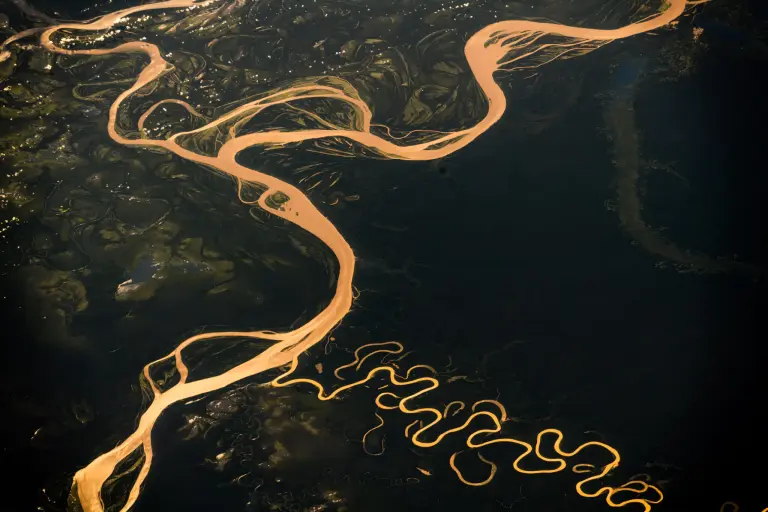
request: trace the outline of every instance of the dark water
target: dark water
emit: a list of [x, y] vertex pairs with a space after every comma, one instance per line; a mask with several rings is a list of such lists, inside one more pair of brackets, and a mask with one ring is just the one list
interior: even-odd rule
[[[504, 79], [510, 107], [501, 121], [469, 147], [439, 162], [414, 163], [357, 159], [350, 163], [301, 151], [288, 168], [319, 162], [344, 175], [337, 188], [318, 187], [311, 196], [347, 239], [358, 257], [355, 285], [361, 297], [334, 335], [337, 345], [329, 355], [319, 346], [307, 356], [306, 373], [319, 361], [329, 370], [350, 360], [349, 351], [370, 341], [401, 340], [414, 363], [450, 368], [473, 379], [444, 386], [425, 405], [499, 397], [518, 422], [515, 433], [530, 440], [543, 428], [563, 429], [567, 447], [595, 438], [615, 446], [623, 456], [617, 479], [647, 472], [667, 495], [658, 510], [718, 510], [723, 501], [735, 501], [746, 511], [768, 507], [760, 464], [768, 454], [762, 437], [768, 429], [764, 403], [765, 280], [753, 274], [688, 272], [650, 251], [623, 229], [614, 208], [619, 172], [606, 116], [615, 100], [632, 103], [642, 158], [668, 164], [676, 173], [643, 170], [639, 181], [645, 222], [680, 247], [765, 268], [762, 130], [768, 107], [765, 98], [764, 13], [737, 5], [704, 6], [698, 47], [691, 44], [696, 19], [683, 18], [679, 30], [613, 44], [588, 55], [542, 67], [534, 86], [517, 76]], [[105, 105], [63, 114], [62, 126], [29, 151], [39, 155], [65, 131], [72, 132], [73, 152], [85, 160], [64, 170], [52, 164], [30, 185], [42, 211], [29, 216], [3, 239], [3, 466], [9, 470], [6, 510], [64, 510], [72, 473], [131, 433], [142, 404], [137, 379], [141, 368], [199, 329], [283, 329], [305, 322], [329, 299], [329, 257], [317, 240], [260, 217], [237, 203], [231, 182], [184, 162], [116, 146], [105, 137]], [[257, 377], [186, 406], [177, 404], [164, 413], [154, 430], [155, 462], [136, 510], [468, 510], [608, 510], [604, 500], [578, 497], [573, 474], [526, 476], [512, 471], [513, 450], [493, 452], [500, 471], [491, 485], [474, 489], [458, 484], [447, 458], [461, 446], [456, 439], [429, 450], [414, 449], [401, 434], [408, 420], [390, 413], [385, 426], [367, 438], [366, 449], [376, 452], [385, 433], [386, 450], [379, 456], [366, 455], [360, 438], [375, 425], [375, 386], [353, 390], [341, 401], [319, 403], [304, 387], [272, 390], [257, 386], [274, 374]], [[191, 355], [194, 371], [213, 372], [260, 348], [232, 344]], [[140, 231], [125, 248], [109, 252], [101, 230], [119, 231], [119, 221]], [[589, 21], [589, 9], [543, 2], [541, 16]], [[116, 288], [123, 282], [159, 284], [149, 297], [115, 298]], [[468, 457], [464, 466], [469, 477], [483, 479], [487, 468]], [[248, 154], [256, 162], [297, 181], [268, 157]], [[88, 304], [80, 310], [71, 277], [84, 284]], [[71, 89], [78, 80], [55, 68], [52, 76]], [[330, 206], [335, 190], [360, 197]], [[21, 165], [10, 158], [3, 162], [3, 177]], [[155, 223], [178, 226], [171, 235], [156, 231]], [[24, 23], [11, 6], [4, 6], [18, 28]], [[415, 44], [405, 30], [396, 37], [405, 46]], [[128, 209], [126, 196], [150, 201]], [[46, 317], [63, 309], [63, 325]], [[132, 187], [106, 192], [104, 182]], [[164, 259], [158, 248], [165, 247], [178, 259]], [[19, 120], [3, 136], [33, 121]], [[61, 16], [88, 17], [72, 8]], [[681, 73], [689, 56], [696, 65]], [[52, 12], [51, 2], [36, 7]]]

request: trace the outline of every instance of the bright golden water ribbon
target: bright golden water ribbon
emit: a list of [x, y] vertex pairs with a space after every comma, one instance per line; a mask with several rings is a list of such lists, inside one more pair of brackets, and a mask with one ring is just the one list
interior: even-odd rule
[[[141, 417], [137, 429], [119, 445], [98, 457], [75, 474], [74, 485], [84, 512], [100, 512], [104, 510], [101, 494], [102, 487], [118, 465], [138, 449], [143, 451], [144, 461], [121, 511], [128, 511], [137, 500], [153, 459], [152, 429], [160, 414], [174, 403], [217, 390], [243, 379], [284, 365], [324, 338], [350, 310], [353, 298], [354, 253], [344, 238], [299, 189], [270, 175], [238, 164], [235, 157], [251, 146], [276, 145], [329, 138], [342, 138], [358, 143], [379, 154], [392, 159], [427, 160], [442, 158], [468, 145], [500, 119], [506, 108], [507, 98], [494, 80], [494, 73], [500, 70], [526, 69], [524, 60], [547, 46], [563, 49], [553, 59], [586, 45], [595, 48], [614, 40], [629, 37], [659, 28], [677, 19], [692, 2], [668, 0], [663, 11], [644, 20], [615, 29], [606, 30], [526, 20], [505, 20], [488, 25], [471, 36], [465, 45], [464, 52], [475, 79], [488, 101], [488, 112], [475, 126], [441, 135], [427, 142], [399, 145], [398, 139], [372, 134], [372, 113], [368, 105], [358, 96], [333, 87], [313, 83], [285, 88], [243, 105], [197, 129], [174, 134], [167, 139], [129, 138], [120, 134], [116, 125], [118, 110], [127, 99], [173, 69], [156, 45], [139, 40], [104, 49], [71, 49], [58, 46], [51, 37], [61, 30], [92, 32], [108, 29], [133, 14], [170, 9], [192, 12], [213, 5], [216, 0], [170, 0], [123, 9], [86, 23], [65, 23], [45, 29], [32, 29], [13, 35], [0, 46], [0, 62], [10, 57], [10, 45], [23, 38], [40, 35], [41, 44], [49, 51], [64, 55], [99, 55], [141, 53], [150, 59], [131, 86], [118, 96], [109, 108], [108, 133], [113, 140], [123, 145], [166, 150], [186, 160], [214, 168], [233, 177], [241, 188], [243, 183], [258, 183], [264, 190], [256, 202], [262, 209], [311, 233], [328, 246], [338, 260], [339, 269], [335, 293], [328, 305], [315, 317], [297, 329], [285, 332], [260, 331], [205, 333], [188, 338], [169, 354], [145, 366], [143, 373], [155, 398]], [[358, 117], [357, 129], [336, 129], [325, 123], [326, 129], [274, 130], [237, 136], [230, 130], [230, 137], [214, 156], [202, 155], [179, 145], [179, 138], [208, 130], [229, 121], [255, 115], [271, 107], [309, 98], [327, 98], [345, 102]], [[183, 349], [198, 341], [227, 337], [246, 337], [273, 341], [274, 345], [260, 354], [218, 375], [190, 382], [182, 354]], [[427, 384], [423, 390], [399, 400], [399, 409], [408, 414], [429, 414], [434, 420], [419, 428], [410, 438], [420, 447], [435, 446], [445, 435], [464, 429], [466, 425], [445, 433], [430, 441], [421, 440], [425, 433], [441, 420], [441, 412], [431, 408], [408, 409], [408, 401], [437, 387], [436, 379], [426, 377], [412, 381]], [[179, 383], [163, 391], [152, 380], [149, 370], [152, 365], [173, 358], [180, 375]], [[576, 490], [586, 496], [606, 495], [606, 501], [613, 506], [612, 496], [619, 492], [634, 492], [633, 487], [620, 491], [606, 487], [591, 493], [582, 490], [583, 484], [601, 478], [608, 471], [604, 470], [580, 483]], [[474, 443], [475, 434], [468, 438], [468, 447], [480, 447], [495, 442], [515, 443], [527, 449], [514, 463], [516, 470], [521, 459], [534, 449], [528, 444], [511, 439]], [[571, 43], [543, 45], [537, 42], [547, 34], [573, 39]], [[501, 428], [497, 413], [477, 411], [471, 417], [497, 418], [497, 428], [477, 432], [494, 433]], [[156, 105], [141, 115], [138, 125], [139, 132]], [[192, 115], [197, 115], [193, 108], [181, 100], [163, 100], [183, 105]], [[641, 502], [647, 511], [653, 502], [636, 499], [622, 503]], [[555, 447], [561, 457], [569, 457], [577, 452], [559, 452], [559, 436]], [[401, 386], [393, 371], [389, 369], [392, 383]], [[521, 52], [516, 58], [506, 58], [516, 49]], [[561, 468], [562, 459], [552, 459]], [[378, 368], [374, 373], [387, 372]]]

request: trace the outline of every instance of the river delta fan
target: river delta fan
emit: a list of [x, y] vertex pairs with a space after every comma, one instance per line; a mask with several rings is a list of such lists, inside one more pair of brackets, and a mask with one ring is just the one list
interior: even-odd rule
[[[586, 476], [575, 486], [580, 496], [601, 498], [611, 507], [631, 505], [646, 512], [664, 497], [656, 486], [636, 480], [614, 487], [595, 485], [620, 463], [619, 452], [604, 443], [587, 442], [570, 451], [562, 449], [563, 433], [549, 428], [539, 433], [534, 444], [510, 437], [497, 437], [507, 417], [504, 407], [496, 400], [481, 400], [473, 405], [471, 414], [462, 426], [431, 436], [431, 431], [448, 413], [431, 408], [411, 408], [408, 402], [440, 385], [436, 378], [411, 376], [430, 367], [415, 365], [402, 376], [387, 364], [374, 368], [364, 378], [327, 393], [317, 382], [306, 379], [287, 380], [297, 365], [300, 354], [324, 339], [350, 310], [355, 259], [353, 251], [336, 227], [318, 210], [301, 190], [265, 172], [249, 168], [237, 162], [238, 154], [251, 147], [273, 148], [306, 141], [343, 140], [354, 142], [380, 158], [402, 160], [433, 160], [447, 156], [471, 143], [502, 118], [508, 100], [494, 78], [495, 72], [534, 68], [561, 58], [587, 53], [614, 40], [641, 34], [674, 22], [692, 2], [668, 0], [646, 19], [619, 28], [606, 30], [519, 19], [494, 22], [475, 32], [464, 45], [464, 54], [475, 81], [487, 101], [487, 113], [473, 126], [452, 132], [416, 130], [402, 137], [392, 137], [388, 128], [373, 123], [373, 108], [346, 79], [324, 76], [294, 80], [211, 120], [203, 112], [181, 99], [160, 100], [143, 111], [134, 130], [125, 128], [122, 106], [128, 100], [148, 94], [160, 79], [175, 69], [157, 45], [141, 40], [123, 43], [111, 48], [77, 48], [92, 34], [90, 43], [104, 41], [103, 33], [137, 14], [146, 17], [172, 10], [189, 18], [206, 19], [226, 15], [226, 4], [219, 1], [170, 0], [121, 10], [85, 23], [65, 23], [42, 29], [32, 29], [12, 36], [0, 47], [0, 61], [10, 58], [13, 42], [38, 34], [43, 48], [60, 55], [107, 56], [117, 54], [140, 54], [148, 60], [132, 84], [110, 104], [108, 133], [115, 142], [127, 146], [166, 151], [232, 177], [238, 184], [238, 198], [313, 234], [333, 252], [339, 264], [334, 296], [321, 312], [302, 326], [290, 331], [215, 332], [191, 336], [165, 357], [147, 364], [142, 372], [153, 398], [134, 432], [115, 448], [101, 455], [75, 474], [72, 490], [85, 512], [103, 512], [102, 488], [123, 462], [140, 451], [144, 457], [121, 511], [129, 510], [138, 498], [153, 461], [152, 429], [159, 416], [172, 404], [219, 389], [246, 378], [291, 364], [288, 372], [272, 381], [274, 387], [305, 383], [316, 387], [320, 400], [326, 400], [377, 375], [385, 374], [393, 386], [423, 386], [405, 397], [389, 392], [380, 393], [375, 402], [380, 409], [392, 409], [433, 419], [417, 429], [411, 428], [406, 434], [419, 448], [433, 446], [446, 436], [468, 430], [466, 448], [473, 450], [500, 443], [517, 444], [524, 452], [511, 463], [516, 471], [524, 473], [549, 473], [565, 470], [567, 461], [588, 446], [597, 446], [611, 454], [612, 462], [599, 468], [582, 462], [571, 467], [572, 472]], [[272, 342], [264, 352], [220, 374], [190, 382], [182, 350], [204, 339], [244, 337]], [[328, 113], [302, 111], [315, 121], [312, 128], [247, 132], [247, 122], [276, 108], [293, 105], [304, 100], [329, 100], [344, 106], [354, 122], [342, 124]], [[172, 104], [183, 108], [200, 126], [155, 139], [145, 125], [159, 107]], [[149, 374], [153, 364], [173, 361], [180, 377], [177, 383], [162, 390]], [[379, 353], [399, 353], [403, 348], [397, 343], [367, 345], [357, 351], [354, 365], [359, 369], [366, 358]], [[489, 476], [483, 481], [467, 481], [459, 467], [460, 452], [453, 454], [448, 462], [461, 481], [472, 486], [486, 485], [496, 474], [497, 463], [476, 452], [489, 467]], [[192, 141], [204, 139], [212, 132], [224, 134], [224, 141], [212, 151], [196, 151]], [[530, 453], [551, 466], [533, 471], [523, 466]], [[246, 186], [259, 189], [255, 199], [246, 201], [241, 194]], [[539, 448], [545, 440], [558, 457], [544, 456]], [[475, 418], [485, 418], [492, 427], [477, 428]], [[361, 350], [371, 350], [365, 357], [359, 356]]]

